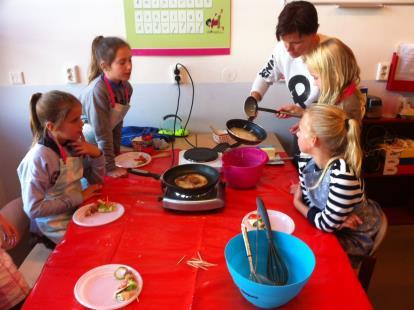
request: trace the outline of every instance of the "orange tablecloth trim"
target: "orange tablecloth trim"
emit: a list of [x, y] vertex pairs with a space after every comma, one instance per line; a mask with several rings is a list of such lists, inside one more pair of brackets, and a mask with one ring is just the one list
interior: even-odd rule
[[[47, 262], [38, 281], [25, 303], [24, 309], [84, 309], [74, 298], [73, 289], [78, 278], [90, 269], [101, 265], [115, 263], [130, 265], [141, 273], [144, 283], [139, 302], [134, 302], [126, 308], [131, 309], [253, 309], [254, 307], [244, 299], [233, 282], [227, 270], [224, 255], [224, 248], [229, 239], [240, 232], [240, 222], [245, 214], [255, 209], [255, 197], [260, 194], [268, 208], [282, 211], [292, 217], [296, 226], [294, 235], [306, 242], [314, 251], [316, 258], [316, 268], [311, 278], [300, 294], [283, 308], [290, 309], [372, 309], [371, 305], [348, 261], [347, 256], [334, 236], [317, 230], [293, 207], [289, 187], [292, 182], [297, 182], [297, 172], [290, 162], [282, 166], [266, 166], [264, 174], [256, 188], [249, 190], [237, 190], [226, 187], [226, 204], [225, 209], [200, 213], [175, 212], [163, 209], [159, 199], [162, 194], [159, 181], [150, 178], [131, 175], [124, 179], [106, 179], [102, 195], [125, 206], [125, 214], [115, 222], [99, 227], [80, 227], [72, 222], [62, 243], [57, 246]], [[218, 264], [206, 271], [189, 267], [184, 261], [197, 255], [198, 251], [206, 261]], [[172, 158], [159, 158], [152, 161], [145, 169], [160, 173], [170, 166]], [[186, 258], [181, 263], [176, 264], [185, 254]]]

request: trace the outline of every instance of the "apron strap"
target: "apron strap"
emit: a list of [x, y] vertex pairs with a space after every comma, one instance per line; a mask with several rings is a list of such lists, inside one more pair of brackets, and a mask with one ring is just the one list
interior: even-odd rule
[[356, 84], [354, 82], [350, 82], [352, 83], [346, 87], [343, 92], [341, 96], [337, 101], [337, 103], [339, 103], [343, 101], [349, 97], [353, 94], [355, 93], [356, 89]]
[[[115, 95], [114, 93], [111, 85], [108, 78], [104, 75], [103, 74], [103, 78], [107, 89], [109, 94], [111, 103], [111, 107], [114, 108], [115, 106]], [[129, 93], [128, 88], [123, 82], [125, 97], [125, 104], [128, 104], [129, 100]]]
[[54, 141], [57, 146], [59, 150], [60, 155], [64, 163], [66, 164], [66, 160], [68, 156], [66, 151], [63, 147], [55, 138], [48, 130], [48, 136]]

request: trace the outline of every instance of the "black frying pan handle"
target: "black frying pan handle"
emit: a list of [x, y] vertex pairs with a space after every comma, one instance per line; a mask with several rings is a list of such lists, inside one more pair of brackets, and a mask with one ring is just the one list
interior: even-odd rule
[[231, 145], [229, 143], [225, 142], [226, 143], [221, 143], [217, 144], [214, 148], [212, 148], [213, 151], [221, 153], [222, 152], [231, 147]]
[[151, 177], [155, 179], [160, 180], [161, 176], [161, 175], [154, 173], [149, 172], [145, 170], [135, 169], [128, 169], [128, 172], [132, 174], [139, 175], [137, 176]]

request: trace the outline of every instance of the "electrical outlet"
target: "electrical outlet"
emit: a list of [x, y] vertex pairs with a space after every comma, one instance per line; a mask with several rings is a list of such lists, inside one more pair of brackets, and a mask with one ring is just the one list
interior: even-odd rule
[[386, 81], [388, 78], [390, 67], [390, 63], [386, 62], [380, 62], [382, 63], [378, 63], [377, 67], [376, 78], [377, 81]]
[[173, 84], [177, 84], [179, 81], [179, 84], [183, 84], [184, 82], [183, 70], [178, 64], [171, 66], [170, 70], [171, 76], [171, 81]]
[[79, 83], [78, 66], [74, 65], [75, 66], [67, 66], [64, 68], [65, 78], [66, 83], [71, 84]]
[[24, 75], [23, 72], [9, 72], [9, 76], [11, 84], [16, 85], [24, 84], [25, 83], [24, 79]]

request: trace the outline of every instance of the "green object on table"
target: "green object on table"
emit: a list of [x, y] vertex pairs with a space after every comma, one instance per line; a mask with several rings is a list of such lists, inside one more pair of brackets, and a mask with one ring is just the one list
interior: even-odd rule
[[187, 129], [177, 129], [176, 128], [175, 133], [171, 130], [165, 129], [161, 129], [157, 132], [160, 134], [166, 135], [169, 136], [183, 137], [188, 136], [189, 132]]
[[158, 132], [160, 134], [169, 136], [182, 137], [188, 136], [189, 132], [189, 131], [185, 129], [182, 125], [182, 120], [178, 115], [174, 114], [169, 114], [164, 116]]

